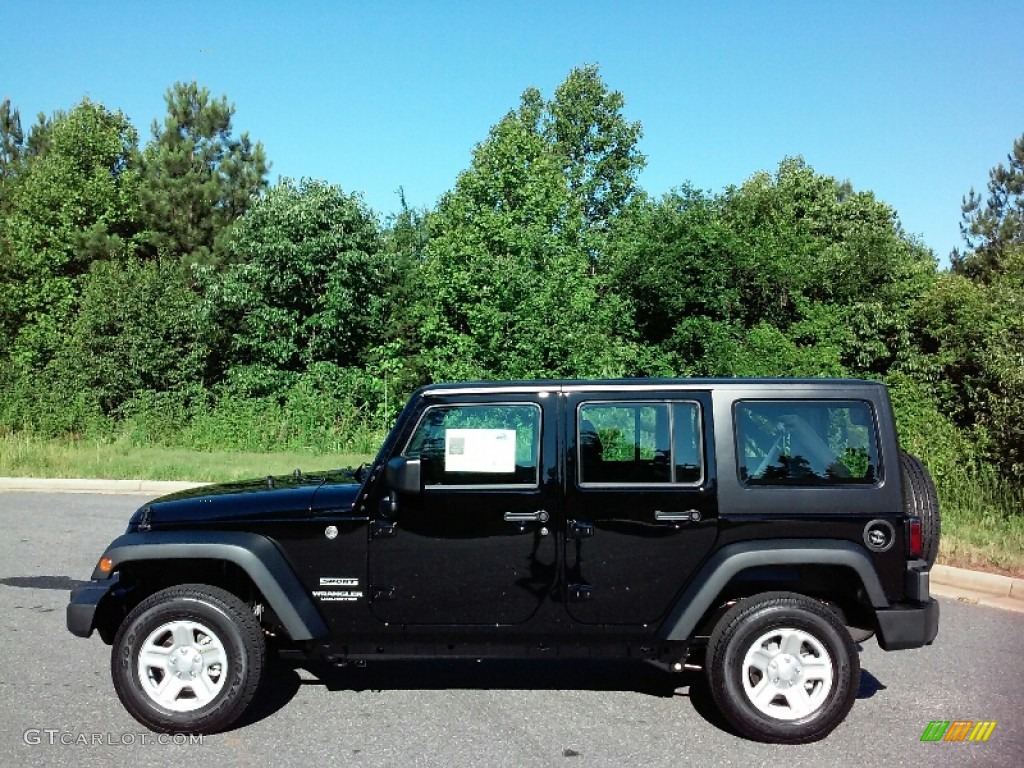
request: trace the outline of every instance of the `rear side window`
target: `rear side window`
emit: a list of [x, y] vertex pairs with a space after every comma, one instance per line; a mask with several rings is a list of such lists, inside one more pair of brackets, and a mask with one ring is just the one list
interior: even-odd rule
[[697, 402], [639, 402], [589, 403], [579, 406], [577, 424], [579, 481], [584, 484], [648, 484], [699, 483], [703, 476], [703, 460], [700, 410]]
[[823, 486], [875, 484], [880, 478], [875, 423], [870, 403], [862, 401], [740, 401], [735, 406], [735, 420], [740, 479], [748, 485]]

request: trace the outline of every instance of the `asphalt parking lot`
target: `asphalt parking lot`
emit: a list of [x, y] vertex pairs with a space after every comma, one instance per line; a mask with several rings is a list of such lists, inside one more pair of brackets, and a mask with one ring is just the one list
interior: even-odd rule
[[[673, 676], [653, 667], [618, 663], [486, 662], [390, 662], [359, 669], [299, 669], [277, 664], [255, 711], [239, 727], [192, 744], [161, 743], [120, 708], [109, 678], [109, 649], [96, 637], [81, 641], [66, 632], [64, 610], [71, 585], [87, 577], [105, 545], [123, 530], [129, 514], [146, 499], [136, 495], [0, 493], [0, 766], [142, 766], [205, 761], [218, 765], [247, 765], [272, 761], [277, 766], [343, 765], [362, 766], [675, 766], [689, 764], [734, 766], [939, 765], [1020, 766], [1024, 748], [1024, 615], [943, 599], [939, 639], [930, 649], [883, 653], [872, 639], [864, 644], [861, 659], [864, 672], [858, 701], [845, 723], [823, 742], [797, 747], [763, 745], [744, 740], [726, 731], [709, 705], [698, 675]], [[925, 727], [933, 720], [997, 721], [997, 725], [986, 743], [920, 742]]]

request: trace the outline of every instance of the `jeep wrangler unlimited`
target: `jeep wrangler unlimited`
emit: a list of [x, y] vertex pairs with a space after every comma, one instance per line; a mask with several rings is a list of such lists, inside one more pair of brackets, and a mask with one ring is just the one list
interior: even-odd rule
[[874, 634], [885, 651], [928, 646], [937, 634], [939, 609], [929, 594], [929, 571], [938, 547], [939, 519], [934, 487], [922, 463], [899, 449], [890, 401], [882, 384], [856, 380], [638, 380], [530, 381], [427, 386], [413, 395], [372, 464], [358, 469], [197, 488], [147, 502], [103, 553], [89, 583], [72, 591], [66, 617], [69, 631], [86, 638], [95, 630], [110, 645], [113, 685], [123, 705], [140, 722], [156, 731], [207, 732], [228, 728], [251, 703], [259, 687], [269, 653], [337, 663], [415, 656], [546, 658], [613, 656], [704, 668], [712, 698], [736, 732], [753, 739], [794, 744], [823, 738], [843, 720], [856, 698], [860, 672], [856, 643]]

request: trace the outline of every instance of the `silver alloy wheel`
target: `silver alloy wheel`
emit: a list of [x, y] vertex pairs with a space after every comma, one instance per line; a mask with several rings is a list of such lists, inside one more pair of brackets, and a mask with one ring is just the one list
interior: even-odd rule
[[209, 704], [224, 688], [228, 661], [223, 643], [211, 629], [200, 623], [188, 620], [176, 620], [161, 625], [148, 636], [139, 650], [137, 667], [141, 688], [157, 705], [174, 712], [190, 712]]
[[832, 659], [821, 641], [805, 631], [793, 628], [772, 629], [762, 635], [750, 646], [743, 660], [742, 677], [744, 690], [751, 703], [762, 713], [778, 720], [797, 720], [813, 714], [824, 704], [833, 686], [833, 668]]

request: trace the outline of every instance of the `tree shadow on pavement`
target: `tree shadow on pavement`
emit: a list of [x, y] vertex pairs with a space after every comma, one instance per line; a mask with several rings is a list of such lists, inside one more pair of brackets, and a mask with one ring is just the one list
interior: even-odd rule
[[24, 588], [67, 591], [86, 584], [90, 582], [72, 579], [66, 576], [59, 576], [40, 575], [36, 576], [19, 576], [0, 578], [0, 585], [18, 588]]

